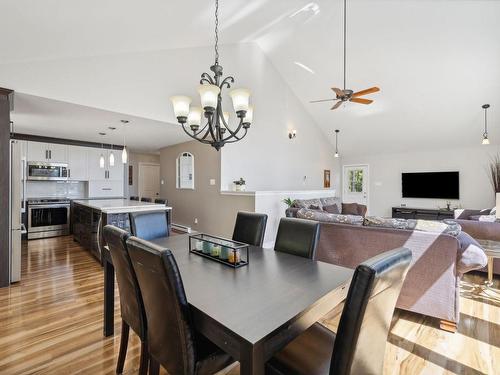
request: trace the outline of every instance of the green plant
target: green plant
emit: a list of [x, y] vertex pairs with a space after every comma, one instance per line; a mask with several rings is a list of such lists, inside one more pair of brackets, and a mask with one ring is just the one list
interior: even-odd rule
[[492, 158], [489, 165], [489, 175], [491, 183], [495, 193], [500, 193], [500, 155], [498, 154], [493, 157]]
[[295, 201], [288, 197], [288, 198], [283, 199], [283, 203], [285, 203], [288, 207], [292, 207]]
[[246, 181], [242, 178], [240, 178], [240, 180], [233, 181], [234, 184], [237, 185], [246, 185]]

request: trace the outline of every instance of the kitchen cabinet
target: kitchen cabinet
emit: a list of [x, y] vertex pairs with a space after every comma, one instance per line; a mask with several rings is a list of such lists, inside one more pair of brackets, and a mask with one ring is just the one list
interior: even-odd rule
[[67, 145], [38, 142], [29, 141], [27, 144], [27, 155], [28, 161], [42, 162], [67, 163]]
[[88, 184], [89, 196], [94, 198], [107, 197], [122, 197], [124, 194], [124, 185], [123, 180], [110, 180], [106, 179], [104, 180], [90, 180]]
[[70, 180], [79, 181], [84, 181], [88, 180], [88, 158], [87, 156], [89, 148], [85, 147], [77, 146], [68, 146], [68, 176]]
[[117, 151], [114, 152], [115, 156], [115, 165], [113, 166], [109, 166], [108, 169], [108, 179], [113, 180], [118, 180], [123, 181], [124, 175], [124, 166], [121, 160], [121, 152], [120, 155], [117, 155]]
[[88, 148], [88, 174], [89, 180], [105, 180], [107, 175], [106, 162], [104, 168], [100, 168], [99, 163], [101, 154], [104, 154], [106, 157], [106, 151], [98, 148]]

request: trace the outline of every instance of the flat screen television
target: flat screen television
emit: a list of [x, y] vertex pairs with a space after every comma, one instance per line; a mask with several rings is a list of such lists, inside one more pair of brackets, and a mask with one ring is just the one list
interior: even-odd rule
[[402, 198], [421, 198], [444, 199], [459, 199], [459, 171], [452, 171], [450, 172], [429, 172], [407, 173], [402, 173]]

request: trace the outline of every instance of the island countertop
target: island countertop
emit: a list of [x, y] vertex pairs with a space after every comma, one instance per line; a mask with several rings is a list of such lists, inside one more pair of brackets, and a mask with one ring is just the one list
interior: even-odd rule
[[100, 211], [107, 214], [126, 213], [133, 212], [146, 211], [167, 210], [171, 210], [172, 208], [163, 204], [159, 204], [147, 202], [135, 201], [127, 199], [102, 199], [88, 200], [82, 199], [84, 200], [73, 200], [74, 203], [92, 208]]

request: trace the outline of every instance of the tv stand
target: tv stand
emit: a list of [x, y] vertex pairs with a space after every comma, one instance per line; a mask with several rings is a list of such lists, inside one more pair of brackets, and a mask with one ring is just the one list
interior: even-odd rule
[[413, 219], [430, 220], [435, 220], [454, 219], [454, 211], [445, 209], [426, 209], [420, 208], [398, 207], [392, 207], [392, 217], [395, 218]]

